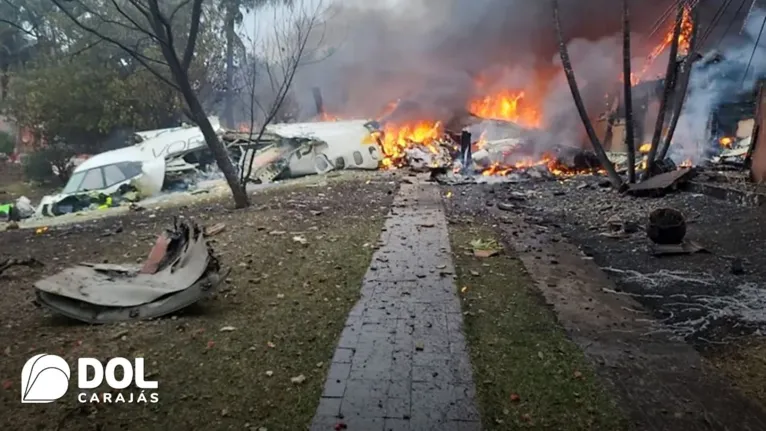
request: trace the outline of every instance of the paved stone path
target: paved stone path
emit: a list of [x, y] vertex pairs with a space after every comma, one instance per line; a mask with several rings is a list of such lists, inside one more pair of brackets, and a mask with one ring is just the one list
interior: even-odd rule
[[381, 238], [381, 247], [375, 254], [362, 285], [362, 297], [350, 313], [333, 359], [319, 406], [310, 430], [325, 431], [335, 430], [338, 424], [345, 424], [349, 431], [481, 431], [470, 362], [463, 332], [459, 299], [453, 279], [454, 269], [452, 263], [447, 227], [438, 187], [425, 184], [404, 184], [396, 198]]

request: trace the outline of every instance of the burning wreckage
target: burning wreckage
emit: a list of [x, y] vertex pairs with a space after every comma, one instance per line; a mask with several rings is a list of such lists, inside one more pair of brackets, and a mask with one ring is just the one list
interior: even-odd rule
[[[264, 183], [345, 169], [370, 170], [407, 167], [414, 170], [432, 170], [443, 173], [439, 178], [444, 181], [476, 181], [475, 172], [481, 172], [484, 176], [509, 174], [530, 167], [529, 177], [538, 177], [545, 172], [558, 174], [593, 168], [594, 157], [576, 158], [571, 155], [583, 153], [579, 150], [563, 148], [560, 155], [535, 154], [536, 142], [546, 137], [540, 130], [528, 129], [509, 121], [483, 119], [472, 115], [461, 123], [465, 126], [458, 132], [449, 131], [438, 122], [423, 121], [404, 126], [365, 120], [322, 121], [303, 123], [275, 124], [266, 127], [260, 137], [253, 133], [224, 130], [216, 118], [211, 118], [211, 122], [237, 164], [241, 176], [251, 182]], [[215, 175], [215, 164], [207, 149], [203, 135], [198, 127], [184, 126], [175, 128], [140, 132], [135, 135], [136, 144], [93, 156], [78, 164], [61, 193], [44, 197], [35, 210], [24, 198], [14, 205], [20, 218], [57, 216], [89, 209], [102, 209], [125, 204], [131, 205], [143, 199], [159, 195], [164, 192], [189, 190], [198, 179]], [[520, 174], [515, 173], [506, 177], [510, 182]], [[564, 164], [562, 154], [568, 154], [570, 161]]]

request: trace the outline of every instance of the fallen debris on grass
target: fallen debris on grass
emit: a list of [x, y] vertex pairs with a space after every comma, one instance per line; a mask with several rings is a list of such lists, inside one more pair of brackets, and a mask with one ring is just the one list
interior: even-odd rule
[[22, 259], [16, 259], [12, 258], [6, 259], [0, 263], [0, 276], [8, 269], [15, 266], [40, 267], [44, 265], [37, 260], [30, 257]]
[[93, 324], [155, 318], [171, 313], [195, 303], [209, 295], [220, 281], [219, 264], [208, 244], [202, 231], [195, 225], [182, 222], [159, 236], [144, 265], [84, 264], [69, 268], [35, 283], [37, 298], [40, 303], [55, 312], [71, 318]]
[[471, 241], [470, 245], [473, 251], [474, 256], [482, 258], [486, 258], [498, 255], [503, 248], [494, 240], [487, 240], [477, 239], [472, 241]]

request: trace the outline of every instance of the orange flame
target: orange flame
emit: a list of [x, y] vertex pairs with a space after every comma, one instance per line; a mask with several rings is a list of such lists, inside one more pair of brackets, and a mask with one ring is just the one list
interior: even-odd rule
[[372, 133], [379, 144], [384, 155], [382, 162], [382, 168], [392, 168], [402, 166], [404, 162], [405, 150], [416, 145], [424, 146], [437, 155], [438, 151], [436, 145], [436, 141], [443, 136], [444, 132], [441, 122], [423, 121], [406, 124], [402, 124], [386, 123], [383, 127], [383, 131]]
[[482, 173], [483, 176], [506, 175], [516, 170], [520, 170], [527, 169], [539, 166], [544, 166], [549, 172], [558, 177], [565, 178], [581, 174], [598, 172], [603, 174], [603, 170], [585, 169], [574, 169], [561, 163], [553, 154], [545, 153], [537, 160], [529, 158], [520, 160], [510, 165], [503, 165], [499, 163], [494, 163], [485, 169]]
[[325, 122], [336, 122], [341, 120], [340, 117], [324, 112], [322, 112], [318, 117], [318, 121]]
[[525, 106], [525, 92], [521, 91], [502, 90], [500, 92], [476, 99], [468, 103], [468, 111], [475, 116], [487, 119], [492, 119], [509, 121], [514, 122], [526, 127], [535, 128], [540, 127], [542, 122], [540, 112], [532, 106]]
[[[645, 63], [639, 72], [631, 74], [631, 84], [636, 85], [641, 81], [652, 66], [655, 60], [669, 47], [673, 40], [674, 26], [674, 22], [661, 41], [649, 54]], [[686, 4], [683, 12], [681, 26], [681, 31], [678, 37], [678, 55], [688, 55], [689, 53], [693, 26], [693, 22], [691, 14], [691, 8]]]
[[734, 139], [730, 137], [723, 137], [719, 139], [719, 143], [721, 147], [726, 148], [731, 148], [734, 141]]

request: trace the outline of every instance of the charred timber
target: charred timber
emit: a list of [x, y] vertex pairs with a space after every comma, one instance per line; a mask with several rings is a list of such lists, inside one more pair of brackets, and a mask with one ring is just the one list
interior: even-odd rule
[[608, 175], [612, 186], [618, 189], [623, 189], [623, 181], [608, 158], [598, 138], [588, 115], [577, 84], [562, 31], [560, 17], [558, 0], [553, 0], [553, 15], [554, 25], [558, 41], [560, 55], [563, 69], [579, 115], [595, 152]]
[[666, 118], [666, 113], [668, 104], [668, 100], [675, 86], [677, 66], [677, 56], [685, 3], [681, 1], [678, 6], [670, 49], [663, 94], [661, 99], [650, 150], [647, 156], [647, 168], [644, 173], [643, 179], [648, 179], [653, 173], [659, 144]]
[[[628, 184], [635, 183], [636, 178], [635, 171], [635, 160], [636, 156], [635, 139], [635, 131], [633, 111], [631, 57], [630, 21], [629, 4], [629, 0], [623, 0], [623, 81], [624, 93], [625, 115], [625, 134], [626, 146], [628, 154]], [[611, 131], [611, 127], [608, 127], [607, 131]]]
[[689, 83], [694, 61], [696, 57], [694, 54], [697, 42], [698, 34], [699, 13], [697, 8], [693, 9], [693, 20], [691, 37], [689, 49], [689, 54], [683, 60], [680, 73], [678, 88], [674, 95], [674, 105], [667, 134], [659, 150], [657, 159], [662, 160], [666, 158], [676, 128], [680, 117]]

